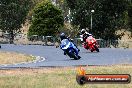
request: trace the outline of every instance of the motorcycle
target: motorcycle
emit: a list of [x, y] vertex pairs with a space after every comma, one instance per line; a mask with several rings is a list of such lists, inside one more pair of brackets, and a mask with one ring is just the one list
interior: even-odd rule
[[79, 56], [79, 51], [75, 45], [70, 41], [67, 39], [63, 39], [61, 42], [60, 47], [64, 52], [66, 54], [71, 58], [75, 58], [73, 59], [78, 60], [82, 57]]
[[83, 46], [85, 49], [89, 49], [91, 52], [95, 51], [99, 52], [98, 44], [97, 43], [96, 39], [91, 36], [89, 36], [88, 38], [87, 36], [86, 43], [83, 44]]

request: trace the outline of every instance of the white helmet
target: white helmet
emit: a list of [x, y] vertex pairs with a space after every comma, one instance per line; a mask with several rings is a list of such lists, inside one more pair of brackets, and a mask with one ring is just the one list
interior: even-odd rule
[[84, 29], [82, 29], [81, 32], [83, 34], [87, 31]]

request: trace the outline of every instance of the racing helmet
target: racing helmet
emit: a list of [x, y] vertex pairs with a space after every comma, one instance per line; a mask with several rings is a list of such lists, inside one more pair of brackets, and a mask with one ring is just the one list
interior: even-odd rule
[[84, 29], [83, 29], [81, 30], [81, 34], [83, 34], [87, 31]]
[[67, 38], [66, 37], [65, 33], [61, 33], [60, 36], [61, 41], [62, 40]]

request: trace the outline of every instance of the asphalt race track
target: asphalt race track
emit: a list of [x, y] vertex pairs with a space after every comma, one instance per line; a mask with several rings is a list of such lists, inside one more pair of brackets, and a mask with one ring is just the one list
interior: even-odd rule
[[37, 61], [28, 63], [21, 63], [10, 65], [0, 65], [0, 68], [9, 68], [26, 67], [30, 67], [32, 68], [37, 67], [60, 66], [70, 66], [87, 65], [106, 65], [123, 64], [132, 64], [132, 49], [128, 49], [114, 48], [100, 48], [100, 52], [99, 53], [95, 52], [92, 52], [88, 51], [81, 47], [79, 47], [80, 49], [80, 56], [83, 57], [79, 60], [73, 60], [67, 56], [63, 55], [63, 51], [59, 48], [55, 48], [55, 46], [51, 46], [33, 45], [19, 45], [3, 44], [1, 49], [0, 50], [1, 51], [13, 51], [21, 53], [28, 54], [36, 56], [44, 57], [46, 59], [41, 60], [41, 59]]

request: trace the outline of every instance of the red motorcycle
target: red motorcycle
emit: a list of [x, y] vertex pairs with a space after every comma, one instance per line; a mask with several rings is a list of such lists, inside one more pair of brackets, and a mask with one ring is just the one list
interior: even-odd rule
[[85, 49], [89, 49], [91, 52], [95, 51], [99, 52], [99, 49], [96, 39], [91, 36], [90, 36], [86, 39], [86, 43], [83, 44], [83, 46]]

